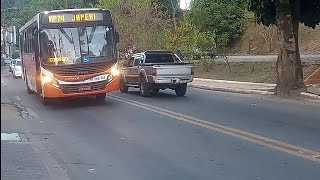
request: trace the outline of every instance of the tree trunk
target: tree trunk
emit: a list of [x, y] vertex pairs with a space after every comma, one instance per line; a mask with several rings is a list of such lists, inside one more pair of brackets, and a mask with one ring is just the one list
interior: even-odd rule
[[297, 0], [293, 3], [289, 3], [289, 1], [284, 2], [283, 0], [276, 0], [276, 10], [277, 26], [277, 30], [279, 46], [278, 58], [276, 63], [277, 79], [277, 85], [275, 89], [277, 96], [294, 96], [305, 89], [305, 86], [303, 80], [303, 74], [300, 56], [299, 49], [298, 40], [299, 20], [300, 4], [300, 0]]

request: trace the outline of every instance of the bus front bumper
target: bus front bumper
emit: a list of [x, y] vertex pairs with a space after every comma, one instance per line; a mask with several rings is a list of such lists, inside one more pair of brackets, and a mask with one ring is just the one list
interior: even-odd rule
[[116, 75], [111, 81], [106, 83], [106, 86], [102, 88], [98, 88], [94, 85], [88, 84], [84, 86], [74, 85], [75, 86], [71, 85], [68, 87], [68, 90], [73, 90], [71, 91], [66, 91], [66, 87], [62, 87], [62, 85], [58, 87], [55, 86], [49, 83], [45, 83], [43, 86], [43, 97], [54, 98], [72, 97], [81, 96], [85, 96], [101, 94], [116, 91], [118, 91], [120, 86], [120, 77]]

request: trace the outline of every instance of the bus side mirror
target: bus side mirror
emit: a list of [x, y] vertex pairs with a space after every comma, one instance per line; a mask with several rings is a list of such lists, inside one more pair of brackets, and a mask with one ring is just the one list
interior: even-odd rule
[[119, 34], [116, 30], [115, 35], [115, 42], [116, 44], [119, 43]]

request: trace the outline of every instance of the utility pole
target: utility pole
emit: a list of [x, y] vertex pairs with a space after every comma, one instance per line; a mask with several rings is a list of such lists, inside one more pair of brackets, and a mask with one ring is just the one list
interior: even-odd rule
[[2, 56], [5, 57], [6, 57], [6, 35], [7, 31], [6, 31], [5, 27], [1, 27], [1, 39], [2, 43], [1, 46], [2, 44], [1, 50], [2, 48]]
[[[8, 34], [8, 30], [6, 22], [6, 13], [4, 13], [8, 10], [17, 10], [17, 7], [10, 7], [12, 8], [1, 9], [2, 14], [3, 12], [4, 21], [2, 22], [1, 31], [2, 38], [1, 39], [3, 43], [3, 56], [6, 57], [8, 56], [7, 51], [7, 46]], [[15, 37], [15, 27], [10, 26], [13, 28], [11, 28], [10, 35], [10, 42], [8, 42], [9, 46], [8, 50], [9, 52], [9, 56], [12, 55], [11, 43], [15, 43], [15, 39], [12, 38]], [[11, 34], [12, 33], [14, 34]]]

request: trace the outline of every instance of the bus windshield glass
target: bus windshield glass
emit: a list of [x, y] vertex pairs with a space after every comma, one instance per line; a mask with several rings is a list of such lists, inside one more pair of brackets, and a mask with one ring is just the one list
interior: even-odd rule
[[40, 52], [42, 61], [44, 64], [55, 65], [60, 65], [81, 64], [92, 63], [105, 62], [113, 59], [115, 55], [114, 48], [113, 35], [113, 31], [110, 27], [106, 26], [77, 27], [64, 28], [57, 26], [57, 28], [51, 29], [42, 29], [40, 33]]

